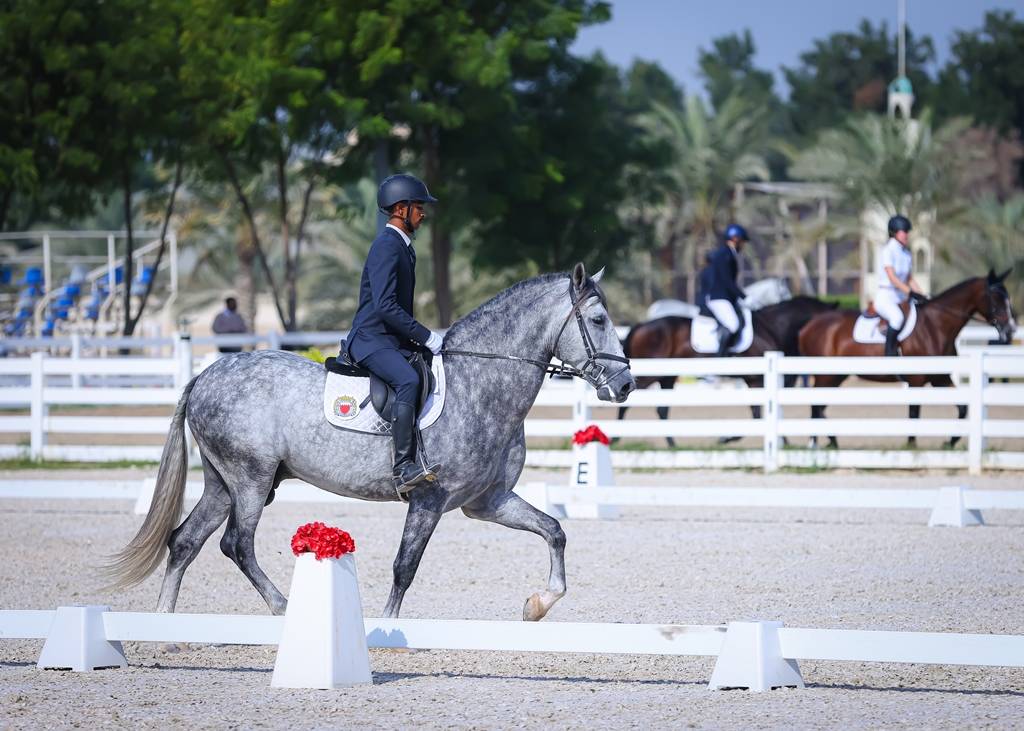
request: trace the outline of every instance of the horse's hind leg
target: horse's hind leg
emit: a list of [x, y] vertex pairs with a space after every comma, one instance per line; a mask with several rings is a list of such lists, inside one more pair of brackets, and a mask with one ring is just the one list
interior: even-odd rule
[[[274, 465], [265, 475], [261, 469], [259, 476], [250, 474], [234, 480], [231, 507], [227, 527], [220, 543], [221, 551], [236, 563], [266, 602], [272, 613], [278, 615], [284, 614], [288, 601], [257, 564], [254, 546], [255, 531], [273, 486], [277, 465]], [[249, 490], [241, 490], [241, 486], [247, 486]]]
[[541, 536], [548, 544], [550, 555], [550, 570], [547, 590], [531, 595], [524, 606], [523, 617], [524, 621], [537, 621], [543, 618], [551, 608], [566, 592], [564, 557], [565, 535], [558, 521], [533, 506], [511, 491], [497, 497], [488, 492], [475, 502], [462, 508], [465, 515], [472, 518], [496, 523], [513, 529], [530, 531]]
[[433, 486], [426, 484], [420, 486], [409, 493], [409, 507], [399, 551], [393, 566], [393, 586], [384, 610], [384, 617], [394, 618], [398, 617], [405, 594], [412, 582], [427, 544], [441, 517], [444, 497], [439, 486], [435, 482]]
[[203, 457], [205, 484], [203, 495], [184, 522], [172, 532], [168, 542], [169, 554], [167, 566], [158, 602], [158, 612], [173, 612], [184, 572], [197, 555], [208, 538], [224, 521], [230, 511], [230, 499], [223, 480], [207, 459]]

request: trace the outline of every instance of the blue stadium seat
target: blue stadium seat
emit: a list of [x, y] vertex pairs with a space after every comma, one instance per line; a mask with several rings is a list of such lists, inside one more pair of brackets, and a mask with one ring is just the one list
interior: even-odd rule
[[27, 269], [23, 278], [19, 283], [21, 285], [44, 285], [44, 279], [42, 269], [38, 267], [31, 267]]

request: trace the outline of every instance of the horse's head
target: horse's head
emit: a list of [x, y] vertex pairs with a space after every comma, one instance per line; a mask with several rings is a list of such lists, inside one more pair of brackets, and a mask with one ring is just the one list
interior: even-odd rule
[[560, 329], [554, 345], [554, 354], [562, 361], [576, 368], [596, 390], [599, 398], [604, 401], [623, 402], [636, 385], [607, 309], [605, 297], [599, 285], [603, 269], [592, 278], [587, 276], [584, 265], [579, 262], [572, 271], [568, 295], [570, 308]]
[[1003, 282], [1011, 270], [1007, 269], [1003, 274], [997, 276], [994, 270], [990, 268], [986, 283], [986, 293], [978, 304], [978, 310], [998, 332], [1000, 344], [1006, 344], [1012, 341], [1016, 326], [1009, 294]]

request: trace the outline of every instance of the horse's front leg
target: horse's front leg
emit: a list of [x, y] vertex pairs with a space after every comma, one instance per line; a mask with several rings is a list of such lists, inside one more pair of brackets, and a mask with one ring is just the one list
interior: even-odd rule
[[413, 581], [425, 548], [441, 517], [444, 500], [444, 492], [439, 485], [421, 484], [408, 493], [409, 505], [403, 535], [393, 568], [393, 586], [384, 611], [384, 617], [397, 618], [399, 614], [404, 595]]
[[566, 587], [564, 557], [565, 535], [558, 521], [534, 507], [513, 492], [508, 491], [500, 494], [488, 493], [462, 508], [464, 514], [471, 518], [492, 522], [515, 529], [529, 531], [539, 535], [548, 543], [550, 557], [550, 570], [547, 590], [535, 593], [528, 598], [523, 609], [523, 621], [537, 621], [543, 618], [551, 608], [565, 593]]

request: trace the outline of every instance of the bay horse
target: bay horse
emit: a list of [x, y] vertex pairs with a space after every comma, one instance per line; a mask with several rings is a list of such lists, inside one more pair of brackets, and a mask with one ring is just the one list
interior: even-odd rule
[[[825, 302], [809, 296], [798, 296], [793, 298], [752, 312], [753, 341], [748, 349], [735, 355], [742, 357], [759, 357], [770, 351], [779, 351], [791, 356], [798, 354], [798, 332], [814, 315], [834, 310], [838, 304]], [[715, 357], [715, 354], [700, 354], [692, 348], [690, 341], [691, 318], [676, 316], [668, 316], [635, 325], [629, 331], [623, 343], [623, 349], [628, 358], [678, 358]], [[662, 389], [672, 389], [677, 376], [641, 376], [636, 378], [637, 388], [646, 388], [658, 382]], [[742, 377], [749, 387], [762, 387], [763, 377], [751, 375]], [[660, 406], [655, 408], [660, 419], [668, 420], [669, 406]], [[795, 383], [796, 375], [786, 375], [783, 380], [788, 388]], [[751, 405], [753, 418], [760, 418], [760, 405]], [[618, 419], [623, 419], [628, 407], [622, 405], [618, 412]], [[722, 437], [720, 444], [735, 441], [739, 437]], [[676, 444], [672, 437], [665, 437], [670, 448]]]
[[[917, 321], [914, 330], [900, 345], [903, 356], [939, 356], [956, 354], [955, 339], [967, 322], [978, 314], [998, 331], [1000, 344], [1010, 343], [1015, 327], [1011, 302], [1004, 281], [1010, 270], [998, 276], [991, 268], [987, 276], [971, 278], [960, 282], [922, 304], [917, 305]], [[799, 353], [808, 356], [884, 356], [884, 344], [862, 344], [853, 340], [853, 327], [860, 313], [855, 310], [840, 310], [815, 316], [799, 333]], [[929, 383], [934, 387], [953, 387], [953, 382], [948, 374], [898, 376], [866, 375], [860, 377], [874, 381], [894, 381], [903, 380], [913, 387], [921, 387]], [[814, 375], [814, 387], [838, 387], [849, 375]], [[823, 419], [825, 406], [813, 405], [812, 418]], [[910, 404], [909, 418], [920, 418], [920, 404]], [[958, 405], [958, 418], [966, 418], [966, 405]], [[838, 444], [836, 436], [829, 436], [829, 447], [836, 448]], [[954, 447], [961, 437], [952, 436], [947, 446]], [[908, 437], [908, 446], [916, 446], [916, 436]], [[811, 438], [812, 447], [817, 445], [817, 436]]]
[[[339, 429], [325, 420], [323, 406], [326, 371], [321, 364], [285, 351], [236, 353], [217, 361], [187, 384], [176, 408], [161, 460], [152, 506], [136, 536], [104, 567], [115, 588], [141, 583], [168, 556], [157, 611], [173, 612], [184, 572], [213, 532], [227, 520], [220, 548], [248, 578], [275, 615], [285, 612], [287, 600], [258, 566], [254, 550], [254, 532], [280, 481], [295, 477], [335, 494], [375, 501], [398, 501], [391, 475], [391, 441], [388, 437]], [[444, 409], [436, 422], [422, 432], [426, 452], [443, 466], [437, 482], [419, 485], [409, 493], [405, 527], [393, 569], [393, 584], [383, 615], [396, 618], [431, 535], [443, 514], [459, 507], [465, 516], [539, 534], [547, 543], [550, 557], [548, 587], [526, 599], [523, 620], [540, 620], [565, 593], [564, 533], [558, 522], [513, 493], [525, 462], [524, 421], [549, 371], [586, 378], [604, 401], [621, 403], [636, 386], [598, 284], [601, 272], [590, 279], [581, 263], [569, 274], [542, 275], [503, 291], [452, 326], [444, 338], [446, 392]], [[175, 528], [181, 514], [187, 470], [185, 420], [199, 448], [205, 479], [204, 493], [187, 518]]]

